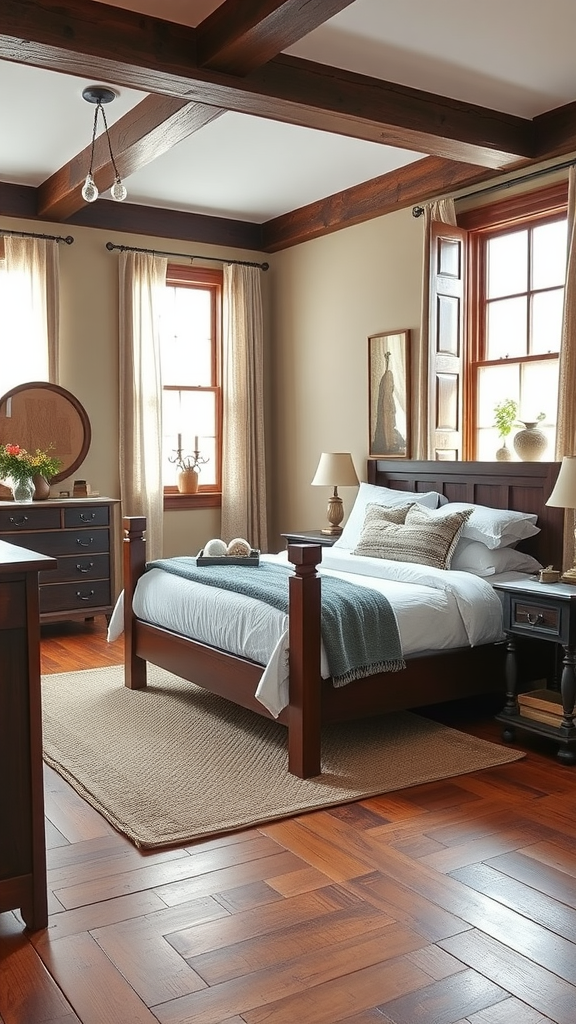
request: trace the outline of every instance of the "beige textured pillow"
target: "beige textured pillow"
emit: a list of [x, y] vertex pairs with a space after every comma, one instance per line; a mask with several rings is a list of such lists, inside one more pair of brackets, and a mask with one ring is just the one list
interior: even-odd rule
[[406, 510], [404, 521], [390, 521], [390, 510], [373, 505], [368, 508], [359, 542], [352, 554], [423, 564], [442, 569], [450, 568], [451, 559], [462, 530], [473, 510], [469, 509], [441, 516], [436, 512], [433, 518], [422, 506], [412, 505]]

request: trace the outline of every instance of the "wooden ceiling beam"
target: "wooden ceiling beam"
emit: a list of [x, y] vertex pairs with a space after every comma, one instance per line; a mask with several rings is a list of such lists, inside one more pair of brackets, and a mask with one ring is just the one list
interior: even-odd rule
[[443, 195], [484, 182], [498, 175], [486, 171], [485, 167], [465, 165], [435, 157], [428, 157], [403, 167], [269, 221], [263, 225], [263, 252], [272, 253], [333, 232], [410, 206], [419, 205]]
[[196, 66], [197, 31], [87, 0], [26, 0], [2, 0], [2, 19], [0, 25], [0, 57], [128, 87], [291, 123], [493, 168], [504, 168], [519, 160], [533, 157], [534, 145], [531, 122], [521, 118], [285, 55], [274, 59], [242, 78]]
[[197, 27], [197, 65], [241, 76], [261, 66], [351, 4], [354, 0], [263, 0], [225, 0]]

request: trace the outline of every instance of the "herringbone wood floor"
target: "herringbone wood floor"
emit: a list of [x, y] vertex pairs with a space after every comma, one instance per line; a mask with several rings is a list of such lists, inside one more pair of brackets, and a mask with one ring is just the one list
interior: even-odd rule
[[[46, 815], [51, 916], [48, 930], [27, 936], [17, 914], [0, 914], [0, 1019], [7, 1024], [251, 1024], [465, 1024], [576, 1023], [576, 770], [558, 765], [554, 749], [525, 737], [525, 761], [300, 817], [179, 849], [143, 855], [119, 835], [54, 772], [46, 770]], [[42, 647], [42, 671], [48, 673], [121, 662], [122, 644], [106, 645], [104, 620], [46, 627]], [[500, 733], [488, 710], [460, 708], [437, 713], [451, 724], [498, 741]]]

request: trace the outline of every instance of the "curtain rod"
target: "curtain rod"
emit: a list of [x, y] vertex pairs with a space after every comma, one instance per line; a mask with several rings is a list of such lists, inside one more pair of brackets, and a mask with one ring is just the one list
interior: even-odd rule
[[[495, 183], [489, 186], [461, 195], [457, 196], [457, 199], [464, 199], [502, 189], [508, 188], [522, 182], [527, 181], [576, 165], [576, 160], [572, 159], [571, 160], [546, 168], [534, 171], [507, 181]], [[424, 206], [416, 206], [412, 208], [412, 215], [417, 218], [423, 215], [424, 211]]]
[[265, 270], [269, 269], [269, 264], [238, 260], [236, 259], [226, 259], [218, 257], [202, 256], [173, 252], [160, 251], [152, 249], [123, 245], [117, 245], [111, 242], [106, 242], [106, 249], [110, 251], [117, 250], [121, 252], [133, 252], [148, 253], [153, 255], [171, 257], [169, 256], [184, 258], [192, 260], [196, 259], [205, 260], [249, 266]]
[[26, 237], [50, 240], [60, 242], [64, 242], [69, 245], [74, 242], [74, 237], [69, 235], [65, 237], [38, 233], [20, 231], [8, 230], [0, 228], [0, 236], [9, 236]]

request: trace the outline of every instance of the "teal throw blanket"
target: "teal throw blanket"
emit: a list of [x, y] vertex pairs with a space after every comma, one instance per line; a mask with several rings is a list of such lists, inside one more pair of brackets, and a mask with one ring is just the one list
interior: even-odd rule
[[[321, 578], [321, 632], [329, 668], [334, 684], [340, 686], [357, 679], [381, 672], [394, 672], [405, 668], [396, 620], [388, 599], [376, 591], [324, 574]], [[264, 602], [284, 612], [288, 612], [288, 581], [294, 572], [289, 566], [261, 561], [258, 566], [197, 566], [195, 557], [175, 557], [147, 562], [147, 568], [157, 568], [206, 585], [237, 592]]]

